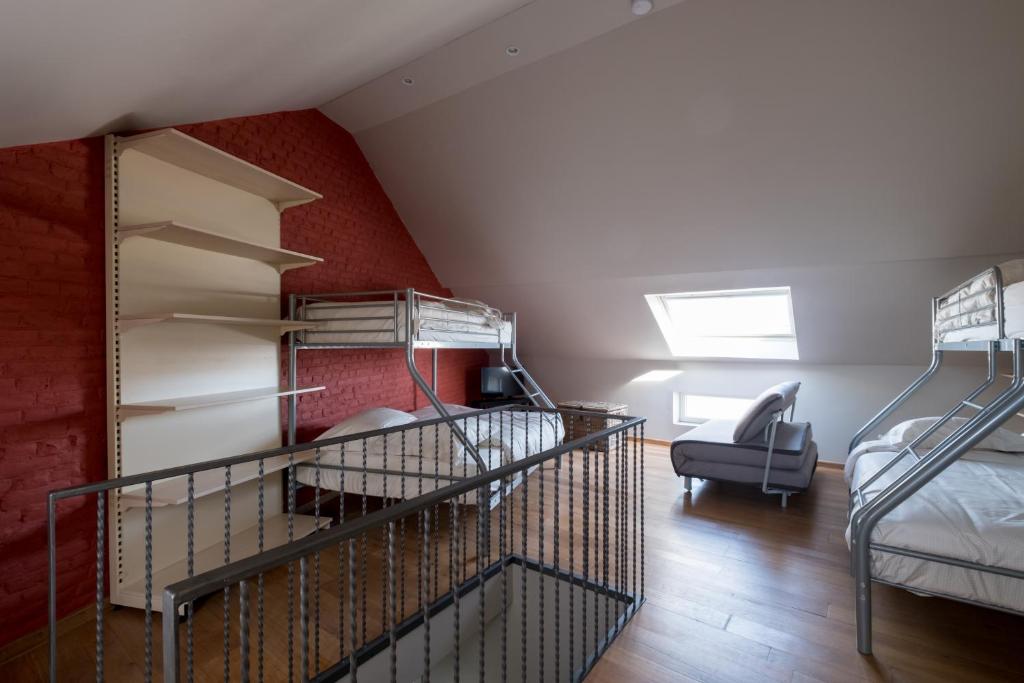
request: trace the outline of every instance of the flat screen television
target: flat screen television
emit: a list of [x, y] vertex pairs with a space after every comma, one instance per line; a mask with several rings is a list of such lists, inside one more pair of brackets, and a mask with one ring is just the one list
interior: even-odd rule
[[486, 397], [509, 397], [515, 394], [514, 385], [514, 381], [509, 370], [504, 367], [485, 367], [481, 369], [481, 394]]

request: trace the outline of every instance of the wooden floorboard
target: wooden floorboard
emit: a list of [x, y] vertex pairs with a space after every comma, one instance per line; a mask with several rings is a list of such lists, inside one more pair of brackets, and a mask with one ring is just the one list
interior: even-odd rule
[[[863, 657], [855, 649], [852, 589], [844, 535], [847, 499], [840, 471], [820, 469], [810, 492], [792, 497], [789, 509], [747, 487], [697, 482], [693, 494], [685, 495], [671, 468], [665, 446], [647, 447], [646, 524], [646, 603], [587, 678], [598, 683], [682, 681], [726, 682], [901, 681], [1024, 681], [1024, 619], [945, 600], [921, 597], [880, 585], [875, 588], [875, 656]], [[106, 614], [105, 656], [107, 681], [143, 680], [143, 613], [123, 608]], [[281, 569], [266, 576], [265, 681], [287, 680], [287, 573]], [[347, 568], [343, 567], [340, 586], [336, 551], [321, 554], [320, 664], [326, 666], [338, 659], [338, 600], [347, 601]], [[221, 652], [222, 604], [219, 594], [200, 605], [195, 617], [197, 681], [223, 681]], [[85, 618], [61, 637], [61, 680], [94, 680], [94, 622]], [[378, 534], [367, 539], [367, 632], [380, 632], [384, 543]], [[0, 666], [6, 681], [46, 680], [46, 647], [38, 646]], [[405, 611], [410, 614], [419, 589], [414, 571], [418, 557], [410, 518], [405, 542], [395, 549], [406, 564]], [[440, 592], [447, 590], [450, 518], [444, 514], [436, 537]], [[552, 514], [553, 473], [548, 471], [531, 476], [529, 515], [538, 515], [539, 477], [544, 476], [547, 515]], [[459, 543], [470, 576], [476, 563], [474, 515], [465, 513], [458, 519], [470, 544]], [[154, 617], [156, 680], [160, 680], [159, 615]], [[563, 539], [568, 539], [565, 497], [569, 482], [561, 476]], [[232, 633], [232, 680], [238, 677], [237, 631]], [[528, 529], [528, 552], [537, 551], [536, 526]], [[574, 528], [576, 559], [583, 544], [580, 523]], [[237, 601], [231, 601], [231, 624], [237, 624]], [[298, 669], [298, 652], [293, 644], [292, 667]], [[568, 543], [563, 540], [560, 557], [567, 561]], [[346, 644], [352, 627], [344, 623]]]
[[[642, 661], [652, 662], [651, 681], [667, 669], [676, 673], [680, 680], [725, 681], [1024, 681], [1024, 619], [941, 599], [921, 597], [885, 586], [875, 586], [875, 656], [865, 658], [856, 652], [849, 556], [843, 536], [846, 524], [847, 497], [841, 471], [820, 468], [810, 492], [792, 497], [788, 510], [781, 509], [776, 498], [766, 498], [750, 488], [717, 483], [695, 483], [694, 493], [686, 496], [671, 470], [666, 447], [649, 446], [647, 511], [648, 556], [647, 569], [648, 602], [608, 653], [624, 651], [637, 655], [632, 680], [647, 680]], [[587, 680], [611, 683], [622, 680], [607, 654]]]

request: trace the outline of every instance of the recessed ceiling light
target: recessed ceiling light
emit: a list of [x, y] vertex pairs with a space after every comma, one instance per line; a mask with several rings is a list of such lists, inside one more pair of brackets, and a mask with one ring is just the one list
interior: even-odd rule
[[648, 14], [653, 10], [654, 6], [653, 0], [631, 0], [631, 13], [637, 16], [642, 16]]
[[411, 86], [415, 83], [414, 78], [406, 76], [408, 77], [403, 77], [401, 81], [403, 85], [407, 86]]
[[516, 46], [509, 46], [504, 50], [508, 56], [518, 56], [520, 53], [520, 49]]

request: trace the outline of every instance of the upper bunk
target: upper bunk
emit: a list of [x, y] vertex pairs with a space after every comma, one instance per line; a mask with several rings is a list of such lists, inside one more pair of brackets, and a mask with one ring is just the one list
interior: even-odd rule
[[936, 350], [953, 351], [988, 350], [994, 342], [999, 350], [1012, 350], [1014, 339], [1024, 338], [1024, 259], [1015, 259], [989, 268], [933, 300], [932, 319], [932, 337]]
[[315, 328], [301, 331], [295, 335], [295, 349], [379, 348], [464, 349], [497, 349], [513, 347], [515, 335], [514, 317], [481, 302], [427, 294], [411, 289], [317, 294], [293, 294], [290, 301], [290, 319], [317, 324]]

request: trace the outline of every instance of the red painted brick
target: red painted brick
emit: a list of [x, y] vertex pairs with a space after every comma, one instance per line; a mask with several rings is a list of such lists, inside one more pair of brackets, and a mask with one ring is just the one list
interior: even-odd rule
[[[0, 645], [44, 625], [46, 610], [45, 495], [50, 489], [106, 478], [103, 140], [93, 138], [0, 150], [0, 308], [7, 324], [0, 331], [0, 386], [3, 390], [0, 424]], [[282, 214], [282, 247], [325, 257], [325, 264], [285, 273], [282, 293], [415, 287], [431, 293], [447, 294], [405, 228], [351, 135], [314, 109], [182, 126], [180, 130], [322, 193], [325, 199]], [[300, 400], [300, 437], [309, 439], [344, 417], [376, 404], [409, 410], [422, 405], [409, 378], [400, 351], [309, 352], [300, 356], [300, 384], [325, 383], [329, 390]], [[92, 515], [95, 499], [63, 503], [59, 509], [59, 608], [63, 614], [91, 601], [95, 555]], [[464, 402], [484, 356], [480, 352], [441, 352], [440, 390], [444, 401]], [[429, 352], [416, 358], [421, 370], [429, 374]]]

